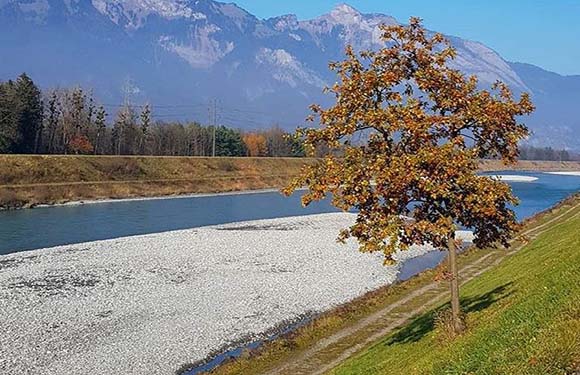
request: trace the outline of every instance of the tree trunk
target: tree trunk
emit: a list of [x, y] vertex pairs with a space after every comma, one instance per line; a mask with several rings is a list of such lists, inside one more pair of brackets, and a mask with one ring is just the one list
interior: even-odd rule
[[449, 271], [451, 275], [450, 285], [451, 293], [452, 322], [455, 333], [461, 333], [463, 330], [463, 323], [460, 314], [459, 285], [458, 273], [457, 264], [457, 252], [455, 240], [455, 235], [449, 238], [448, 245], [449, 257]]

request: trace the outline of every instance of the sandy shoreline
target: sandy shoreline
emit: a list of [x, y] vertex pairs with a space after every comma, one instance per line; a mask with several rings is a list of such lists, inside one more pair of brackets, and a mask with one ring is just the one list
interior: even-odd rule
[[580, 171], [564, 171], [560, 172], [545, 172], [545, 173], [554, 175], [571, 176], [575, 176], [580, 177]]
[[[0, 257], [0, 372], [4, 374], [44, 373], [57, 374], [171, 374], [185, 364], [202, 360], [228, 343], [260, 338], [278, 325], [308, 314], [327, 310], [394, 281], [398, 271], [398, 267], [383, 267], [380, 256], [359, 253], [353, 241], [343, 247], [335, 242], [338, 229], [353, 223], [354, 215], [338, 213], [247, 222], [87, 243], [23, 252]], [[400, 260], [430, 252], [430, 247], [417, 247], [396, 256]]]
[[272, 193], [279, 192], [279, 189], [259, 189], [255, 190], [247, 190], [226, 192], [208, 193], [199, 193], [179, 195], [144, 197], [125, 198], [115, 199], [105, 199], [85, 200], [73, 201], [64, 203], [50, 204], [43, 204], [34, 206], [34, 208], [46, 208], [64, 206], [73, 206], [93, 204], [110, 203], [123, 202], [142, 201], [157, 200], [178, 199], [199, 198], [210, 197], [225, 196], [246, 195], [253, 194]]
[[491, 177], [499, 180], [505, 182], [534, 182], [540, 179], [536, 177], [517, 175], [511, 175], [499, 174], [497, 175], [493, 175], [489, 177]]

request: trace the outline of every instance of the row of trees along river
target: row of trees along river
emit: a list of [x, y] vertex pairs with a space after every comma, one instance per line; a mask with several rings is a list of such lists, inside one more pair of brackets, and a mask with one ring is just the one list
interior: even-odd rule
[[111, 123], [104, 106], [97, 103], [92, 94], [80, 88], [61, 89], [42, 92], [29, 76], [22, 74], [15, 81], [0, 82], [0, 153], [35, 154], [148, 155], [179, 156], [248, 156], [299, 157], [305, 155], [301, 143], [277, 126], [255, 131], [243, 131], [223, 126], [204, 126], [197, 122], [162, 122], [153, 120], [152, 105], [139, 106], [120, 105]]
[[[205, 126], [197, 122], [165, 122], [153, 120], [152, 105], [141, 106], [121, 105], [111, 123], [104, 106], [97, 103], [92, 94], [80, 88], [52, 90], [43, 93], [27, 74], [22, 74], [15, 81], [0, 82], [0, 153], [31, 154], [74, 154], [119, 155], [206, 156], [241, 156], [304, 157], [304, 150], [301, 142], [277, 126], [255, 131], [243, 131], [223, 126]], [[561, 161], [576, 160], [579, 156], [564, 150], [556, 150], [550, 147], [521, 146], [520, 160], [550, 160]]]

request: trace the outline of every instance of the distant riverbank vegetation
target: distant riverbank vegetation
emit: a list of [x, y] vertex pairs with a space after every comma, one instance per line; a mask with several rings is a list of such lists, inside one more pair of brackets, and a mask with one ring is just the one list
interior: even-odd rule
[[[198, 122], [175, 122], [155, 121], [152, 105], [132, 105], [128, 103], [118, 106], [116, 113], [107, 113], [105, 106], [99, 103], [90, 92], [79, 87], [41, 91], [31, 78], [22, 73], [15, 81], [0, 82], [0, 154], [61, 154], [84, 155], [204, 156], [259, 157], [305, 157], [302, 142], [276, 125], [266, 129], [247, 131], [221, 126], [202, 125]], [[520, 160], [573, 161], [580, 160], [580, 155], [564, 150], [523, 145], [520, 149]]]
[[557, 150], [550, 147], [537, 147], [524, 145], [520, 147], [520, 160], [533, 160], [556, 161], [571, 161], [580, 160], [580, 155], [571, 152], [566, 150]]
[[243, 131], [222, 126], [205, 126], [197, 122], [170, 122], [154, 121], [151, 105], [135, 106], [128, 103], [121, 105], [115, 114], [107, 113], [104, 106], [98, 103], [91, 93], [81, 88], [57, 89], [42, 92], [27, 74], [22, 74], [14, 81], [0, 82], [0, 153], [11, 154], [73, 154], [96, 155], [145, 155], [168, 156], [202, 156], [303, 157], [304, 152], [300, 143], [276, 125], [259, 131]]

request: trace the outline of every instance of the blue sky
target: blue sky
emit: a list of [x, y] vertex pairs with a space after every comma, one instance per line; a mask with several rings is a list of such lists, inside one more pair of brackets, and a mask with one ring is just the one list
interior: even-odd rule
[[308, 19], [326, 13], [339, 3], [345, 2], [365, 13], [374, 12], [388, 14], [404, 22], [411, 16], [418, 16], [424, 19], [425, 25], [433, 30], [482, 42], [497, 51], [507, 60], [531, 63], [561, 74], [580, 74], [580, 0], [447, 0], [443, 1], [425, 0], [352, 0], [348, 1], [318, 0], [292, 0], [288, 1], [270, 0], [228, 0], [234, 2], [261, 18], [265, 18], [290, 13], [297, 14], [300, 19]]

